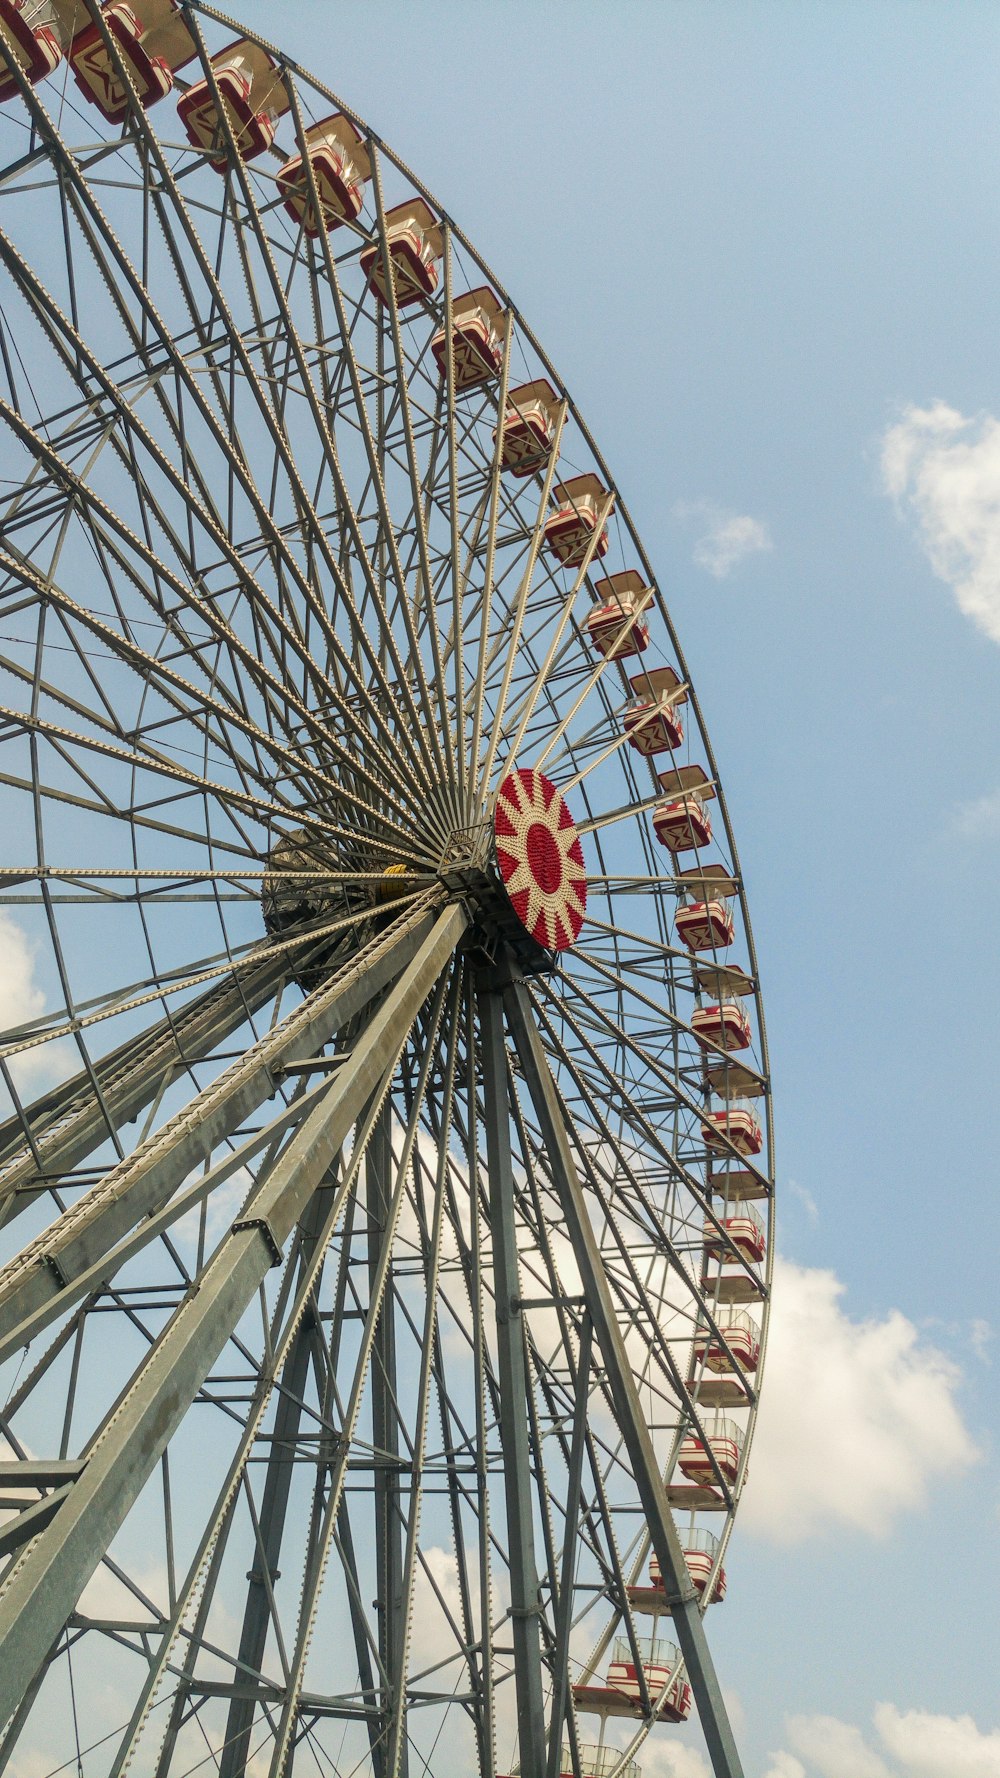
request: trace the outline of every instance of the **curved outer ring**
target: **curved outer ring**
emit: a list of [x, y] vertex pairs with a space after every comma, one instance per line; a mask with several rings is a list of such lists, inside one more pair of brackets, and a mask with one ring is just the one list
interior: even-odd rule
[[[664, 626], [695, 717], [714, 787], [733, 866], [752, 982], [762, 1071], [766, 1086], [764, 1101], [770, 1188], [767, 1203], [767, 1249], [764, 1273], [765, 1294], [761, 1307], [761, 1358], [754, 1380], [758, 1400], [764, 1374], [774, 1262], [774, 1139], [769, 1056], [764, 1015], [759, 986], [757, 958], [738, 855], [725, 796], [708, 733], [677, 635], [651, 563], [643, 547], [627, 505], [587, 425], [548, 356], [500, 280], [430, 190], [366, 120], [309, 69], [241, 21], [202, 0], [186, 0], [192, 10], [262, 47], [280, 68], [288, 69], [347, 116], [396, 168], [433, 209], [447, 232], [458, 241], [511, 313], [566, 406], [610, 492], [614, 492], [616, 513], [625, 527]], [[734, 1489], [734, 1506], [720, 1537], [719, 1561], [724, 1556], [747, 1469], [756, 1418], [756, 1406], [751, 1414]], [[41, 145], [20, 164], [45, 156], [47, 150]]]

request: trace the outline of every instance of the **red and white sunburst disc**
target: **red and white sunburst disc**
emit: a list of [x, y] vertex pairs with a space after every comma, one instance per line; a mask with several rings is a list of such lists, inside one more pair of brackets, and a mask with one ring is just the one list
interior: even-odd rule
[[496, 861], [510, 902], [525, 930], [546, 949], [560, 951], [573, 946], [583, 924], [587, 887], [580, 837], [563, 796], [543, 773], [533, 768], [520, 768], [506, 775], [499, 788], [494, 815]]

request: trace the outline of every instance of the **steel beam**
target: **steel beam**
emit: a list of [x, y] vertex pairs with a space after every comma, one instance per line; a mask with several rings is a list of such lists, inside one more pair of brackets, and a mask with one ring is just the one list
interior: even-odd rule
[[[403, 1596], [403, 1554], [400, 1492], [396, 1357], [395, 1298], [390, 1257], [377, 1325], [371, 1370], [372, 1438], [376, 1462], [374, 1485], [376, 1583], [379, 1651], [384, 1677], [381, 1689], [381, 1731], [371, 1747], [375, 1778], [386, 1778], [387, 1749], [383, 1731], [390, 1720], [398, 1687], [404, 1683], [402, 1668], [405, 1627], [405, 1604]], [[366, 1204], [368, 1220], [368, 1264], [370, 1296], [374, 1297], [383, 1263], [387, 1221], [393, 1186], [393, 1166], [388, 1109], [383, 1108], [372, 1132], [365, 1163]], [[408, 1750], [405, 1736], [401, 1738], [399, 1778], [407, 1778]]]
[[201, 1275], [198, 1288], [178, 1309], [85, 1453], [86, 1462], [54, 1520], [14, 1563], [0, 1588], [0, 1722], [10, 1716], [64, 1627], [83, 1590], [202, 1385], [295, 1226], [316, 1187], [340, 1151], [356, 1118], [396, 1065], [420, 1007], [447, 966], [467, 924], [465, 909], [455, 902], [440, 912], [411, 962], [358, 1037], [349, 1064], [337, 1074], [320, 1103], [293, 1138]]
[[64, 1312], [82, 1293], [73, 1283], [101, 1260], [115, 1242], [142, 1219], [155, 1213], [193, 1169], [208, 1159], [218, 1144], [275, 1092], [275, 1071], [287, 1062], [308, 1058], [395, 979], [428, 932], [432, 917], [424, 902], [384, 936], [364, 947], [335, 975], [135, 1151], [115, 1166], [48, 1230], [0, 1270], [0, 1362], [23, 1343], [22, 1325], [30, 1318], [33, 1333]]
[[[578, 1530], [582, 1500], [582, 1483], [584, 1462], [587, 1451], [588, 1412], [593, 1338], [593, 1325], [590, 1315], [585, 1313], [581, 1320], [575, 1396], [575, 1416], [567, 1477], [564, 1541], [555, 1631], [555, 1671], [551, 1709], [547, 1778], [560, 1778], [562, 1731], [569, 1701], [570, 1639], [573, 1613], [572, 1608], [578, 1549]], [[572, 1734], [572, 1713], [567, 1721]]]
[[548, 1171], [560, 1201], [602, 1357], [606, 1381], [668, 1595], [673, 1595], [672, 1613], [678, 1641], [698, 1707], [700, 1719], [716, 1778], [743, 1778], [743, 1769], [706, 1639], [699, 1603], [683, 1554], [683, 1548], [670, 1508], [604, 1269], [603, 1261], [569, 1144], [564, 1110], [535, 1021], [528, 990], [519, 980], [503, 989], [504, 1010], [539, 1125]]
[[[274, 1585], [279, 1576], [279, 1562], [294, 1467], [292, 1456], [299, 1434], [313, 1345], [318, 1333], [314, 1302], [309, 1302], [299, 1322], [281, 1370], [278, 1401], [270, 1443], [258, 1521], [253, 1565], [248, 1575], [248, 1589], [225, 1736], [221, 1752], [219, 1778], [240, 1778], [245, 1771], [258, 1693], [245, 1676], [261, 1673], [271, 1616]], [[307, 1210], [303, 1228], [300, 1271], [302, 1278], [308, 1275], [317, 1237], [323, 1226], [332, 1188], [320, 1188]]]
[[508, 1074], [500, 995], [485, 988], [479, 992], [485, 1122], [498, 1351], [500, 1431], [503, 1454], [519, 1748], [521, 1778], [545, 1778], [545, 1734], [540, 1642], [540, 1597], [535, 1555], [527, 1398], [529, 1386], [520, 1295], [507, 1086]]
[[0, 1218], [5, 1224], [26, 1209], [106, 1139], [113, 1128], [123, 1127], [151, 1102], [170, 1071], [207, 1055], [271, 998], [296, 965], [287, 950], [271, 956], [263, 946], [260, 952], [234, 964], [233, 975], [154, 1024], [146, 1033], [125, 1041], [99, 1060], [24, 1109], [23, 1117], [10, 1117], [0, 1128]]

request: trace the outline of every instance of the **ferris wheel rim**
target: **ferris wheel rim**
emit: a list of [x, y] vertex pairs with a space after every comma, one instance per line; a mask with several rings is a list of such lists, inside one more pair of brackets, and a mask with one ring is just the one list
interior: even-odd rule
[[[466, 239], [437, 205], [437, 212], [444, 220], [447, 230], [451, 231], [469, 256], [490, 278], [501, 295], [505, 295], [502, 289]], [[600, 468], [604, 469], [603, 461], [570, 399], [563, 394], [563, 420], [570, 415], [582, 433], [594, 459]], [[552, 368], [512, 304], [508, 303], [508, 312], [507, 335], [508, 339], [515, 323], [528, 339], [541, 362], [548, 368]], [[738, 893], [742, 905], [743, 902], [743, 887], [735, 851], [734, 843], [729, 829], [728, 816], [725, 812], [725, 807], [720, 785], [718, 791], [721, 811], [728, 838], [728, 848], [738, 882]], [[631, 520], [623, 506], [619, 503], [619, 511], [623, 513], [634, 549], [650, 577], [651, 584], [656, 588], [656, 581], [642, 552], [641, 544], [634, 531]], [[420, 184], [405, 167], [379, 139], [373, 138], [379, 149], [396, 168], [410, 178], [416, 188], [429, 198], [429, 196]], [[224, 24], [238, 31], [242, 29], [236, 22], [229, 19], [223, 14], [217, 12], [214, 8], [198, 5], [196, 10], [215, 20]], [[657, 588], [656, 595], [661, 607], [661, 614], [666, 621], [672, 645], [679, 663], [683, 670], [683, 658], [669, 619]], [[346, 106], [342, 106], [340, 101], [327, 89], [323, 89], [314, 79], [303, 70], [296, 70], [300, 78], [308, 81], [310, 85], [324, 91], [331, 100], [341, 106], [348, 116], [357, 117]], [[753, 978], [756, 980], [756, 962], [748, 918], [746, 918], [744, 905], [744, 925]], [[491, 735], [490, 750], [485, 757], [482, 773], [482, 783], [488, 784], [494, 759], [493, 739]], [[699, 727], [713, 777], [718, 784], [718, 776], [716, 772], [708, 738], [699, 716]], [[759, 1040], [761, 1047], [765, 1074], [767, 1061], [766, 1052], [766, 1041], [762, 1017], [759, 1017]], [[522, 718], [518, 738], [522, 738], [527, 731], [531, 716], [531, 704]], [[471, 751], [471, 777], [475, 780], [478, 767], [478, 748], [475, 744]], [[480, 697], [476, 706], [474, 734], [477, 733], [482, 714], [482, 698]], [[499, 476], [495, 470], [493, 477], [493, 491], [494, 503], [498, 495]], [[542, 501], [543, 509], [547, 499], [548, 489], [551, 485], [552, 474], [548, 474], [547, 485], [543, 490]], [[607, 482], [612, 498], [616, 495], [617, 491], [611, 477], [607, 474]], [[399, 318], [395, 311], [393, 317], [397, 346], [399, 335]], [[378, 211], [381, 227], [382, 209], [382, 202], [380, 194], [378, 200]], [[480, 663], [482, 668], [485, 658], [485, 646], [480, 651]], [[450, 246], [446, 260], [446, 278], [450, 264]], [[697, 708], [692, 689], [690, 695], [697, 714]], [[506, 379], [507, 355], [505, 350], [504, 376]], [[432, 622], [430, 628], [432, 635], [436, 635], [436, 629]], [[443, 724], [442, 740], [447, 732], [447, 725]], [[727, 1536], [732, 1515], [727, 1516]], [[414, 648], [417, 660], [421, 658], [419, 649]], [[512, 750], [512, 756], [517, 754], [517, 746], [516, 742]], [[767, 1102], [768, 1118], [770, 1117], [770, 1103], [769, 1098]], [[580, 579], [581, 583], [587, 570], [586, 564]], [[405, 383], [404, 378], [404, 395], [403, 406], [406, 406]], [[553, 455], [551, 469], [554, 473], [555, 456]], [[267, 739], [269, 747], [273, 742], [273, 735]], [[462, 750], [460, 746], [456, 751], [458, 756], [462, 756]], [[764, 1315], [766, 1324], [766, 1307], [767, 1297], [765, 1297]], [[218, 843], [213, 836], [211, 843], [213, 847]], [[139, 867], [138, 857], [134, 860], [137, 871]], [[491, 527], [491, 533], [495, 535], [495, 522]], [[243, 33], [249, 37], [255, 37], [255, 33]], [[283, 63], [291, 67], [286, 58], [282, 58]], [[152, 966], [154, 960], [150, 950], [150, 961]], [[536, 522], [535, 533], [536, 537], [538, 532], [538, 524]], [[558, 1050], [558, 1038], [553, 1040]], [[486, 580], [489, 586], [490, 577], [487, 573]], [[437, 732], [432, 729], [432, 740]], [[133, 772], [139, 769], [133, 764]], [[494, 734], [500, 730], [498, 724]], [[376, 190], [378, 176], [376, 170]], [[462, 633], [459, 626], [457, 634]], [[555, 378], [556, 374], [552, 369], [552, 374]], [[770, 1264], [770, 1248], [768, 1258]], [[263, 42], [258, 37], [256, 41]], [[506, 387], [505, 380], [502, 387]], [[426, 543], [424, 552], [426, 555]], [[225, 927], [223, 922], [223, 932]]]

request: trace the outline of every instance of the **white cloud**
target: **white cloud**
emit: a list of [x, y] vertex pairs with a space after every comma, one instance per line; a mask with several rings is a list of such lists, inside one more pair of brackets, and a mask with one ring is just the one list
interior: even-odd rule
[[869, 1748], [860, 1729], [833, 1717], [818, 1715], [789, 1717], [786, 1722], [786, 1731], [793, 1746], [809, 1763], [810, 1768], [825, 1778], [892, 1778], [887, 1767], [878, 1754]]
[[917, 1710], [902, 1712], [890, 1703], [878, 1704], [873, 1718], [877, 1737], [891, 1764], [874, 1747], [859, 1727], [829, 1716], [793, 1716], [786, 1720], [786, 1734], [796, 1751], [775, 1753], [765, 1778], [1000, 1778], [1000, 1730], [982, 1731], [969, 1715], [953, 1717]]
[[[0, 909], [0, 1033], [43, 1015], [46, 1008], [45, 994], [35, 979], [37, 947], [14, 918]], [[31, 1095], [43, 1090], [65, 1076], [72, 1065], [72, 1052], [68, 1045], [58, 1040], [31, 1049], [9, 1060], [11, 1074], [18, 1091]], [[0, 1116], [10, 1103], [4, 1088], [0, 1085]]]
[[844, 1523], [878, 1537], [886, 1535], [898, 1515], [923, 1503], [928, 1482], [937, 1474], [953, 1476], [976, 1460], [977, 1453], [954, 1400], [961, 1373], [943, 1353], [921, 1339], [915, 1326], [896, 1309], [881, 1319], [852, 1320], [841, 1305], [845, 1287], [831, 1271], [803, 1267], [778, 1259], [759, 1426], [750, 1460], [750, 1477], [741, 1510], [741, 1524], [777, 1542], [792, 1543]]
[[697, 1748], [675, 1740], [670, 1740], [653, 1735], [644, 1743], [638, 1756], [642, 1778], [711, 1778], [710, 1769], [705, 1759]]
[[806, 1778], [805, 1768], [797, 1758], [788, 1752], [778, 1751], [770, 1755], [772, 1763], [763, 1778]]
[[875, 1724], [885, 1748], [900, 1765], [907, 1778], [1000, 1778], [1000, 1729], [982, 1732], [970, 1716], [950, 1717], [917, 1710], [902, 1713], [892, 1704], [880, 1704], [875, 1711]]
[[914, 524], [921, 545], [936, 576], [951, 587], [961, 610], [995, 641], [1000, 641], [1000, 421], [986, 412], [969, 418], [941, 400], [927, 407], [907, 406], [898, 422], [887, 428], [882, 440], [881, 465], [884, 489]]
[[695, 542], [692, 554], [695, 564], [718, 579], [726, 578], [735, 567], [749, 555], [774, 548], [767, 524], [748, 515], [741, 515], [718, 506], [710, 501], [678, 502], [674, 508], [674, 516], [681, 520], [698, 520], [706, 527]]

